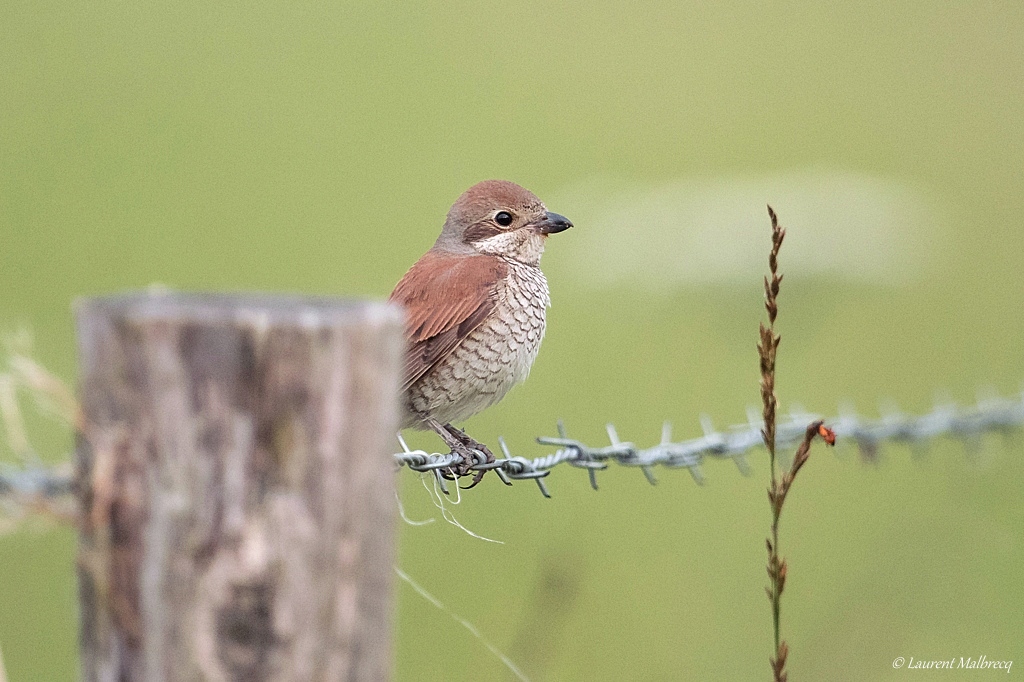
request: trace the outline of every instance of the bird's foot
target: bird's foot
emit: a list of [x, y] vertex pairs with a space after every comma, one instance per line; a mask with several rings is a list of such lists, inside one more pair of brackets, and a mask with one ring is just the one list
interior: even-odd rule
[[[478, 452], [484, 455], [486, 460], [485, 463], [493, 463], [496, 459], [494, 455], [486, 445], [472, 438], [462, 430], [449, 424], [444, 425], [454, 437], [459, 440], [462, 445], [472, 451]], [[472, 483], [464, 489], [469, 489], [475, 486], [481, 481], [487, 470], [478, 470], [475, 473]], [[464, 475], [468, 474], [468, 468], [465, 473]]]
[[463, 431], [449, 424], [442, 425], [434, 420], [429, 420], [428, 423], [443, 440], [453, 453], [462, 456], [463, 462], [459, 465], [451, 468], [450, 473], [442, 473], [447, 479], [452, 480], [474, 473], [473, 481], [463, 489], [469, 489], [477, 485], [485, 475], [487, 470], [474, 470], [470, 467], [480, 463], [480, 455], [484, 457], [484, 463], [491, 463], [495, 461], [495, 457], [486, 445], [470, 437]]

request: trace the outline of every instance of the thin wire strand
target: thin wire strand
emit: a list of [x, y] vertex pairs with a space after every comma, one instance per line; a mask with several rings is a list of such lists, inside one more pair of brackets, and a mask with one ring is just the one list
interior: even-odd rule
[[457, 505], [461, 502], [460, 489], [456, 485], [456, 496], [454, 500], [450, 500], [446, 504], [445, 497], [439, 489], [438, 479], [434, 478], [432, 482], [433, 486], [428, 485], [426, 481], [427, 476], [421, 476], [421, 482], [430, 495], [431, 500], [435, 507], [441, 511], [442, 517], [445, 521], [461, 530], [472, 537], [489, 542], [497, 544], [505, 544], [504, 541], [492, 539], [478, 534], [467, 528], [458, 521], [454, 514], [445, 504]]
[[423, 526], [434, 522], [436, 520], [433, 516], [422, 521], [412, 521], [407, 515], [403, 504], [397, 490], [394, 492], [398, 510], [401, 518], [407, 525], [414, 526]]
[[521, 682], [530, 682], [525, 674], [512, 662], [510, 658], [498, 649], [488, 640], [482, 634], [473, 624], [453, 612], [440, 601], [416, 582], [402, 570], [395, 566], [394, 570], [399, 577], [408, 584], [421, 596], [437, 608], [446, 613], [466, 629], [476, 638], [516, 676]]

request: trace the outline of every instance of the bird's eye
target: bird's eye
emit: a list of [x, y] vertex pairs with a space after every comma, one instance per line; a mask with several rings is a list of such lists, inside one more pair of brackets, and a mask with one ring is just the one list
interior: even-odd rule
[[495, 215], [494, 219], [497, 224], [501, 226], [506, 227], [512, 224], [513, 218], [511, 214], [505, 211], [500, 211]]

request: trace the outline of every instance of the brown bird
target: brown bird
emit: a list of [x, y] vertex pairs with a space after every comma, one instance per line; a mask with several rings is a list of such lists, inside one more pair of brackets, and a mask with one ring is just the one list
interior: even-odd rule
[[[525, 380], [535, 359], [545, 331], [546, 308], [550, 305], [548, 284], [538, 265], [548, 236], [573, 227], [569, 219], [548, 210], [534, 194], [510, 181], [491, 180], [478, 183], [461, 195], [450, 209], [436, 244], [417, 261], [396, 286], [389, 300], [405, 306], [408, 345], [403, 384], [405, 404], [402, 428], [433, 429], [451, 450], [470, 463], [477, 461], [476, 450], [489, 462], [495, 458], [488, 448], [453, 426], [498, 402], [515, 385]], [[484, 472], [478, 471], [472, 485], [478, 483]], [[466, 465], [454, 473], [467, 475]]]

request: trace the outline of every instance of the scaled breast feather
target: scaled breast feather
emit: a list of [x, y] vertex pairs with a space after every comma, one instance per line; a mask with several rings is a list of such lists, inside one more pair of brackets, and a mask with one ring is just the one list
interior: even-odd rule
[[406, 358], [403, 387], [405, 391], [436, 364], [444, 358], [486, 318], [496, 305], [498, 285], [507, 276], [507, 266], [501, 259], [490, 256], [453, 256], [429, 251], [409, 271], [398, 284], [389, 299], [404, 306], [406, 310], [406, 334], [409, 345]]

